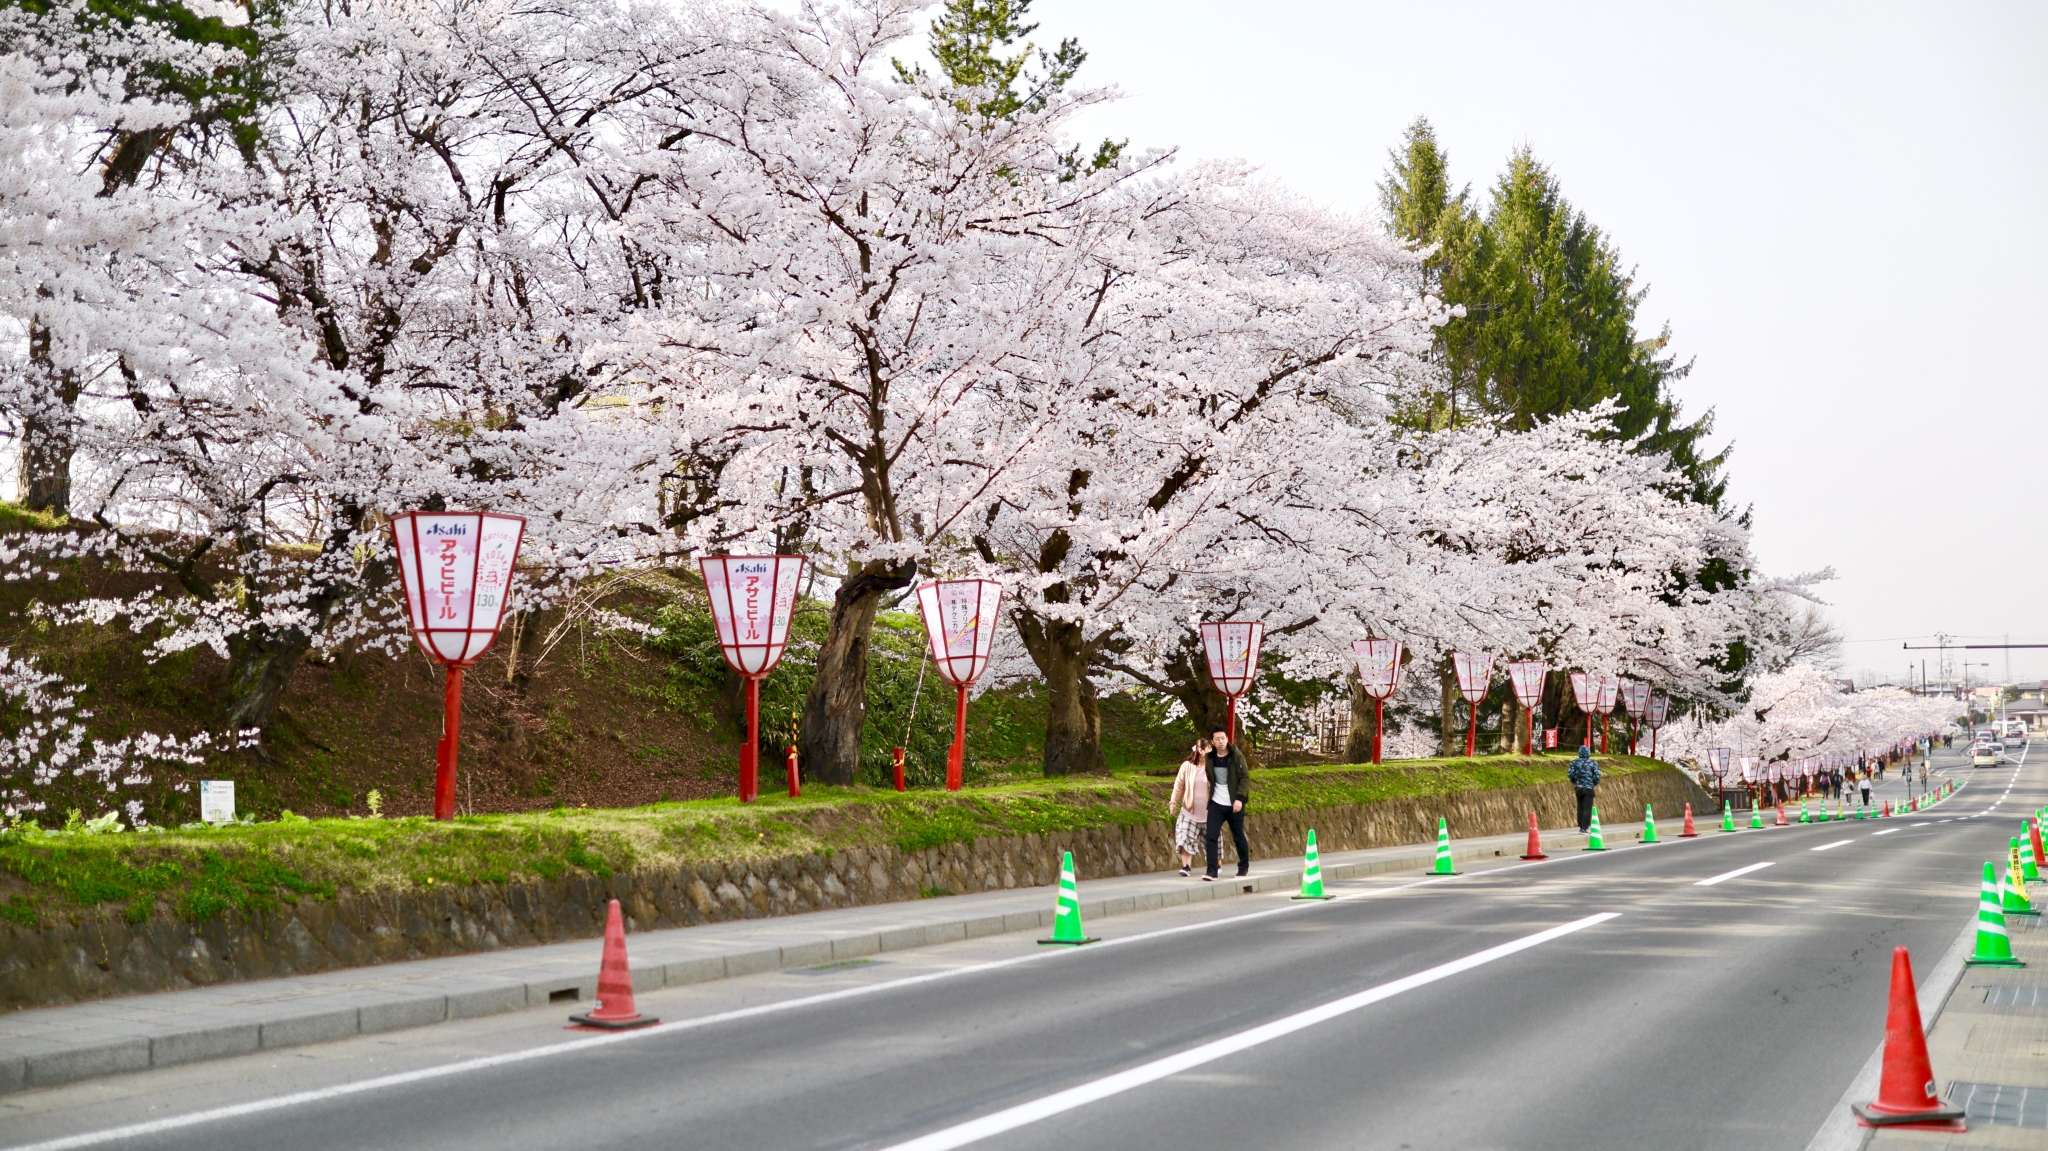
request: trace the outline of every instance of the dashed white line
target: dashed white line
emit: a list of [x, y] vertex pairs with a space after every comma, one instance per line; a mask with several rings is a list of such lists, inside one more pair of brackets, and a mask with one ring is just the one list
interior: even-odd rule
[[1872, 833], [1871, 837], [1875, 837], [1893, 833], [1904, 829], [1894, 827]]
[[1696, 882], [1694, 886], [1710, 886], [1772, 866], [1775, 861], [1766, 861], [1753, 864]]
[[1830, 850], [1834, 848], [1850, 844], [1854, 840], [1842, 840], [1809, 849], [1815, 852]]

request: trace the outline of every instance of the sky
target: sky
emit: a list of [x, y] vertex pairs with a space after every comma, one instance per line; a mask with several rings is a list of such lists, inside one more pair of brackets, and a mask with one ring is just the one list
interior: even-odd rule
[[[1075, 36], [1090, 55], [1077, 83], [1116, 86], [1123, 98], [1079, 121], [1079, 131], [1200, 158], [1238, 158], [1332, 208], [1374, 212], [1389, 150], [1417, 115], [1432, 119], [1457, 179], [1482, 200], [1514, 147], [1528, 145], [1652, 290], [1638, 316], [1646, 334], [1670, 323], [1677, 353], [1697, 366], [1677, 388], [1688, 413], [1714, 411], [1716, 443], [1732, 443], [1730, 500], [1753, 509], [1756, 555], [1774, 576], [1834, 568], [1819, 594], [1847, 638], [1846, 669], [1902, 679], [1938, 631], [1972, 642], [2048, 642], [2048, 388], [2048, 328], [2048, 4], [1763, 4], [1377, 3], [1364, 0], [1035, 0], [1040, 44]], [[2048, 678], [2047, 650], [2010, 652], [2013, 678]], [[2005, 652], [1976, 652], [1972, 677], [2007, 675]]]

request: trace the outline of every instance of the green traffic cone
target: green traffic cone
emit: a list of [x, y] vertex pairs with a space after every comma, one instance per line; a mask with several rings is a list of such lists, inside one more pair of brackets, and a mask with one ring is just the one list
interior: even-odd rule
[[1965, 961], [1968, 966], [2024, 967], [2025, 963], [2013, 957], [2004, 916], [2001, 908], [2000, 883], [1995, 880], [1995, 864], [1988, 862], [1984, 865], [1981, 885], [1975, 953]]
[[1645, 844], [1652, 844], [1661, 842], [1657, 835], [1652, 805], [1646, 803], [1645, 814], [1645, 827], [1640, 841]]
[[1723, 801], [1723, 817], [1720, 830], [1725, 833], [1737, 831], [1734, 821], [1732, 806]]
[[1432, 874], [1447, 876], [1461, 874], [1454, 869], [1446, 820], [1440, 816], [1438, 830], [1436, 851]]
[[1762, 829], [1766, 826], [1763, 817], [1761, 807], [1753, 805], [1752, 810], [1752, 816], [1749, 825], [1749, 829]]
[[1324, 893], [1319, 861], [1316, 834], [1313, 829], [1308, 829], [1304, 865], [1300, 893], [1291, 898], [1298, 900], [1326, 900], [1335, 898]]
[[2031, 823], [2023, 819], [2020, 837], [2015, 841], [2018, 846], [2021, 860], [2022, 877], [2025, 882], [2039, 882], [2041, 877], [2031, 851]]
[[1040, 944], [1080, 945], [1100, 941], [1097, 937], [1087, 937], [1083, 929], [1077, 894], [1073, 859], [1071, 851], [1065, 851], [1063, 855], [1059, 880], [1058, 900], [1053, 934], [1051, 938], [1038, 940]]
[[1591, 816], [1589, 838], [1583, 850], [1590, 851], [1605, 851], [1604, 840], [1597, 805], [1591, 808]]
[[2039, 916], [2040, 912], [2033, 910], [2022, 876], [2019, 839], [2009, 839], [2007, 866], [2001, 890], [2001, 909], [2006, 916]]

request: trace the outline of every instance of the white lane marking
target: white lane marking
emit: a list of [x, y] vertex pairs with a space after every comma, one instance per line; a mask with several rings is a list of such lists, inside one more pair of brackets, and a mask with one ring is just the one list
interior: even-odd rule
[[1893, 833], [1903, 829], [1895, 827], [1871, 833], [1871, 837], [1875, 837]]
[[1931, 825], [1926, 821], [1922, 821], [1920, 822], [1915, 822], [1909, 825], [1911, 827], [1922, 827]]
[[1772, 866], [1775, 861], [1766, 861], [1753, 864], [1696, 882], [1694, 886], [1711, 886]]
[[1944, 819], [1936, 822], [1945, 823], [1954, 821], [1952, 818], [1950, 819]]
[[1815, 852], [1830, 850], [1834, 848], [1850, 844], [1854, 840], [1842, 840], [1809, 849]]
[[1004, 1110], [890, 1146], [884, 1151], [950, 1151], [1148, 1084], [1355, 1011], [1404, 992], [1432, 983], [1615, 918], [1619, 913], [1601, 913], [1542, 931], [1227, 1037]]

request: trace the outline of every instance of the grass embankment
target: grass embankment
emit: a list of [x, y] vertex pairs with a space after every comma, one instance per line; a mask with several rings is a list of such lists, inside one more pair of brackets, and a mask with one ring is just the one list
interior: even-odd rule
[[[731, 798], [670, 803], [623, 809], [558, 809], [535, 813], [467, 816], [442, 824], [421, 817], [302, 819], [165, 832], [8, 834], [0, 837], [0, 918], [28, 926], [74, 911], [117, 908], [137, 923], [162, 908], [196, 921], [232, 908], [255, 913], [304, 898], [326, 899], [343, 889], [370, 891], [551, 879], [576, 871], [602, 877], [627, 869], [836, 851], [879, 844], [914, 850], [996, 836], [1163, 822], [1169, 777], [1132, 771], [1112, 775], [1013, 783], [948, 793], [813, 787], [800, 799], [772, 795], [744, 808]], [[1388, 764], [1255, 769], [1253, 811], [1332, 807], [1564, 781], [1564, 756], [1402, 761]], [[1646, 757], [1601, 756], [1604, 771], [1620, 776], [1665, 766]]]

